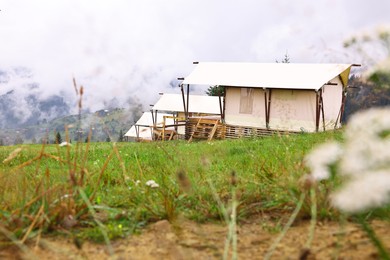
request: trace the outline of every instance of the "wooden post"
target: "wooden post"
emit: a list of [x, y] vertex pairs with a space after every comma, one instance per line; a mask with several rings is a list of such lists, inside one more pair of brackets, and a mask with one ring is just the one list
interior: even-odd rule
[[272, 89], [269, 90], [268, 101], [268, 121], [270, 120], [270, 116], [271, 104], [272, 93]]
[[190, 85], [188, 83], [187, 86], [187, 101], [186, 110], [187, 108], [186, 115], [186, 119], [188, 119], [189, 115], [189, 89]]
[[[184, 108], [184, 112], [186, 116], [186, 105], [184, 92], [183, 85], [184, 84], [180, 84], [181, 91], [182, 95], [183, 104]], [[187, 120], [187, 117], [186, 118]]]
[[339, 122], [341, 126], [343, 116], [344, 114], [345, 107], [345, 103], [347, 95], [347, 91], [346, 88], [343, 92], [342, 101], [340, 115], [340, 117]]
[[223, 110], [222, 119], [223, 117], [222, 123], [225, 123], [225, 116], [226, 108], [226, 104], [225, 99], [226, 101], [226, 91], [227, 91], [225, 86], [222, 88], [224, 88], [223, 95], [224, 99], [223, 100]]
[[154, 126], [156, 122], [156, 120], [154, 114], [155, 111], [157, 111], [157, 110], [153, 111], [154, 110], [150, 110], [152, 117], [152, 122]]
[[322, 115], [323, 127], [323, 131], [327, 130], [325, 128], [325, 123], [324, 112], [323, 99], [322, 95], [322, 91], [321, 89], [320, 96], [320, 103]]
[[266, 113], [267, 111], [266, 120], [266, 126], [268, 130], [269, 128], [270, 117], [271, 101], [272, 93], [272, 89], [269, 89], [268, 92], [267, 108]]
[[316, 95], [316, 132], [318, 132], [319, 128], [319, 120], [320, 116], [319, 103], [319, 95], [318, 91], [315, 91]]
[[219, 93], [218, 97], [219, 99], [219, 103], [220, 111], [221, 123], [223, 119], [223, 110], [222, 106], [221, 93]]
[[265, 109], [265, 117], [266, 127], [268, 130], [268, 119], [267, 121], [268, 115], [268, 105], [267, 101], [268, 103], [267, 89], [263, 88], [264, 92], [264, 96], [265, 102], [264, 101]]

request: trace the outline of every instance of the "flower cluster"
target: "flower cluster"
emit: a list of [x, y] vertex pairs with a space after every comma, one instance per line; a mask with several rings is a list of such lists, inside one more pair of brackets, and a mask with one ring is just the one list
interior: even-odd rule
[[329, 167], [337, 162], [342, 154], [343, 151], [341, 145], [335, 142], [331, 142], [329, 143], [325, 143], [320, 145], [311, 151], [312, 152], [305, 157], [305, 162], [307, 166], [311, 169], [311, 173], [310, 177], [316, 181], [319, 181], [330, 178], [330, 174]]
[[311, 152], [305, 159], [306, 163], [311, 170], [310, 178], [317, 181], [329, 178], [331, 165], [337, 165], [337, 173], [345, 177], [345, 182], [341, 189], [332, 194], [331, 200], [334, 206], [346, 212], [355, 213], [371, 208], [379, 207], [390, 201], [390, 125], [389, 108], [382, 108], [380, 109], [372, 109], [359, 113], [352, 117], [345, 131], [345, 139], [343, 143], [338, 143], [334, 142], [321, 145]]
[[154, 180], [150, 180], [146, 182], [146, 186], [147, 186], [151, 188], [158, 188], [159, 187], [159, 183], [158, 185]]

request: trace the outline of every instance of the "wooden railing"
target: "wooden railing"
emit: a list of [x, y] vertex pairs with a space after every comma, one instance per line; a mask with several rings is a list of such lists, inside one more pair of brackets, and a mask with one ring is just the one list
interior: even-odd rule
[[[161, 123], [157, 124], [153, 127], [153, 140], [163, 140], [161, 141], [176, 139], [180, 138], [180, 134], [178, 132], [178, 127], [182, 126], [186, 126], [186, 120], [184, 117], [170, 116], [163, 116], [163, 120]], [[167, 119], [173, 119], [173, 124], [167, 124]]]

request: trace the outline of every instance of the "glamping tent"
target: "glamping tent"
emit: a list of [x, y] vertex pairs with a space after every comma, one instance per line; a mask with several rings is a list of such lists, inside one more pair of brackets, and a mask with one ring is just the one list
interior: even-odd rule
[[221, 112], [222, 108], [222, 102], [220, 98], [215, 96], [195, 95], [188, 95], [188, 97], [191, 101], [188, 106], [188, 109], [184, 102], [184, 95], [178, 94], [162, 94], [162, 95], [155, 105], [153, 106], [152, 111], [155, 114], [162, 111], [166, 113], [171, 113], [174, 117], [179, 119], [176, 123], [176, 130], [179, 135], [185, 135], [185, 125], [182, 121], [189, 117], [194, 118], [215, 118], [220, 119]]
[[[156, 122], [156, 125], [162, 124], [165, 120], [164, 121], [164, 116], [169, 118], [170, 114], [160, 113], [156, 113], [155, 117], [153, 117], [151, 112], [144, 112], [140, 118], [129, 130], [124, 136], [129, 140], [139, 141], [143, 140], [145, 141], [149, 141], [153, 140], [153, 134], [154, 126], [155, 126], [154, 122]], [[168, 124], [173, 124], [173, 120], [168, 118], [167, 120], [166, 118]]]
[[[183, 79], [181, 87], [187, 86], [187, 96], [189, 92], [189, 86], [193, 84], [198, 85], [216, 85], [225, 87], [225, 97], [222, 110], [222, 118], [225, 125], [233, 127], [242, 127], [254, 129], [264, 129], [268, 131], [303, 131], [308, 132], [323, 131], [341, 127], [341, 120], [344, 107], [345, 95], [351, 66], [360, 66], [351, 64], [318, 64], [256, 63], [241, 63], [195, 62], [196, 66], [192, 73]], [[191, 105], [191, 97], [187, 97], [187, 99]]]
[[[185, 114], [187, 110], [183, 104], [183, 95], [179, 94], [162, 94], [160, 98], [152, 108], [152, 112], [144, 112], [140, 119], [135, 123], [125, 135], [125, 137], [137, 140], [153, 140], [153, 136], [157, 135], [160, 130], [162, 135], [169, 134], [168, 138], [172, 138], [172, 134], [185, 136], [185, 122], [179, 120], [181, 119], [185, 119]], [[196, 95], [189, 95], [191, 102], [188, 108], [189, 116], [194, 117], [200, 116], [203, 117], [216, 117], [220, 118], [221, 110], [222, 106], [219, 97]]]

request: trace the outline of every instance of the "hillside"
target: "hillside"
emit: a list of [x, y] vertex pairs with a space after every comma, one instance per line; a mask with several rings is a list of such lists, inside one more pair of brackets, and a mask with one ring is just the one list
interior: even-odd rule
[[100, 110], [93, 113], [83, 112], [81, 115], [80, 120], [81, 124], [79, 124], [79, 116], [77, 115], [62, 116], [49, 121], [46, 120], [38, 121], [34, 124], [28, 125], [23, 127], [4, 129], [0, 129], [0, 144], [4, 145], [8, 145], [24, 143], [41, 143], [45, 140], [50, 143], [53, 143], [57, 132], [59, 132], [64, 142], [66, 139], [65, 125], [68, 127], [68, 133], [70, 141], [78, 140], [80, 137], [83, 142], [87, 137], [90, 131], [92, 130], [91, 141], [96, 142], [111, 140], [118, 140], [121, 129], [124, 134], [137, 119], [140, 115], [141, 107], [136, 107], [132, 109], [117, 108], [106, 110]]

